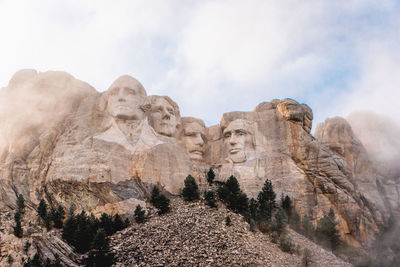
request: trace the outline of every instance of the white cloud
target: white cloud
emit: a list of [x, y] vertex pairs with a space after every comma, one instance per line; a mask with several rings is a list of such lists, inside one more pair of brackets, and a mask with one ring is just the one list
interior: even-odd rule
[[133, 75], [142, 82], [150, 94], [168, 94], [180, 104], [182, 114], [204, 118], [207, 124], [217, 123], [223, 112], [234, 110], [251, 110], [260, 102], [278, 98], [291, 97], [312, 105], [317, 122], [326, 116], [345, 115], [354, 108], [360, 109], [368, 107], [400, 117], [395, 105], [399, 92], [399, 23], [394, 18], [399, 9], [395, 1], [266, 1], [262, 0], [236, 1], [101, 1], [0, 1], [0, 84], [5, 85], [15, 71], [22, 68], [35, 68], [41, 71], [52, 69], [68, 71], [77, 78], [88, 82], [101, 92], [117, 77], [123, 74]]

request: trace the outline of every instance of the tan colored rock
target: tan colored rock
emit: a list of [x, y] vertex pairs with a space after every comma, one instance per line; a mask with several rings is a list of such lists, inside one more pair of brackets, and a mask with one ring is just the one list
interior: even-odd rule
[[[24, 195], [31, 208], [45, 197], [52, 206], [60, 203], [67, 207], [73, 204], [79, 209], [100, 213], [104, 212], [132, 214], [138, 202], [143, 206], [153, 186], [157, 185], [169, 194], [178, 194], [187, 175], [192, 174], [203, 188], [205, 184], [205, 173], [212, 165], [219, 181], [225, 181], [231, 174], [237, 177], [243, 190], [251, 197], [256, 197], [266, 179], [270, 179], [278, 196], [283, 193], [292, 197], [298, 211], [303, 215], [308, 214], [315, 222], [333, 208], [338, 218], [343, 237], [352, 244], [367, 243], [381, 221], [379, 211], [376, 215], [370, 201], [376, 196], [376, 191], [370, 194], [363, 191], [375, 188], [369, 179], [368, 159], [364, 157], [362, 148], [344, 124], [332, 132], [327, 124], [325, 137], [319, 141], [310, 135], [313, 115], [309, 107], [289, 99], [261, 103], [251, 112], [232, 112], [224, 114], [219, 125], [206, 128], [202, 120], [194, 118], [180, 118], [179, 107], [169, 97], [153, 96], [148, 97], [144, 87], [135, 79], [129, 76], [120, 76], [105, 93], [98, 93], [91, 87], [67, 74], [57, 72], [39, 73], [28, 69], [15, 74], [8, 87], [1, 90], [0, 96], [1, 108], [0, 117], [6, 126], [0, 129], [0, 208], [15, 207], [16, 190]], [[376, 202], [377, 207], [386, 207], [386, 203]], [[347, 134], [341, 135], [339, 129], [344, 129]], [[10, 99], [18, 99], [7, 104]]]

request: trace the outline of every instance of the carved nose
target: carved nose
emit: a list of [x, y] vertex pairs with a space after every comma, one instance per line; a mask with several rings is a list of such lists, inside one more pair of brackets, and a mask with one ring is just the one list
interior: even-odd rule
[[170, 118], [170, 114], [166, 111], [164, 110], [162, 113], [162, 119], [169, 120]]
[[197, 136], [196, 141], [196, 145], [203, 146], [204, 144], [204, 142], [201, 136]]
[[235, 145], [237, 142], [236, 138], [233, 134], [229, 139], [229, 143], [232, 145]]

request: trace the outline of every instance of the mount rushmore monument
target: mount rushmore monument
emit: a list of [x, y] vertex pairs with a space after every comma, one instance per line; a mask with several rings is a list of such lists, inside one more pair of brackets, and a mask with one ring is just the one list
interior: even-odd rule
[[391, 211], [399, 215], [398, 183], [391, 183], [375, 169], [364, 147], [354, 134], [349, 123], [340, 118], [328, 120], [316, 128], [315, 135], [311, 135], [313, 113], [310, 107], [290, 99], [276, 100], [260, 103], [250, 112], [231, 112], [223, 114], [219, 125], [207, 127], [200, 118], [182, 117], [178, 105], [168, 96], [147, 95], [145, 88], [137, 79], [126, 75], [117, 78], [104, 93], [100, 93], [89, 85], [63, 72], [49, 72], [39, 73], [34, 70], [21, 70], [13, 76], [7, 87], [1, 89], [0, 131], [0, 209], [5, 210], [15, 207], [17, 193], [23, 194], [29, 206], [33, 207], [44, 197], [50, 204], [61, 203], [67, 207], [73, 204], [78, 208], [98, 214], [102, 212], [132, 214], [137, 203], [144, 206], [153, 186], [157, 185], [167, 194], [178, 195], [184, 180], [190, 173], [202, 188], [207, 186], [205, 174], [211, 166], [216, 174], [216, 180], [224, 181], [231, 175], [236, 176], [242, 189], [250, 197], [256, 197], [266, 179], [270, 179], [278, 196], [282, 193], [287, 194], [294, 200], [294, 205], [301, 215], [309, 215], [315, 223], [332, 208], [337, 216], [342, 237], [350, 244], [357, 246], [368, 242]]

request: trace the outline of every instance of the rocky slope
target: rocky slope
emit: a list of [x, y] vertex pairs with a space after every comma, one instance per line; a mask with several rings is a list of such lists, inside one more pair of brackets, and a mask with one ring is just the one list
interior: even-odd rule
[[[117, 260], [116, 266], [301, 266], [301, 255], [282, 252], [278, 245], [271, 242], [269, 236], [258, 231], [250, 232], [248, 223], [244, 221], [243, 217], [228, 210], [220, 203], [218, 209], [211, 208], [200, 202], [186, 203], [180, 199], [175, 199], [171, 202], [172, 212], [162, 216], [156, 215], [154, 211], [150, 211], [152, 215], [144, 224], [134, 224], [130, 227], [112, 236], [111, 244]], [[309, 248], [313, 254], [313, 266], [352, 266], [290, 229], [288, 234], [293, 238], [294, 242], [304, 248]], [[231, 226], [226, 226], [225, 221], [226, 216], [230, 216], [232, 222]]]

